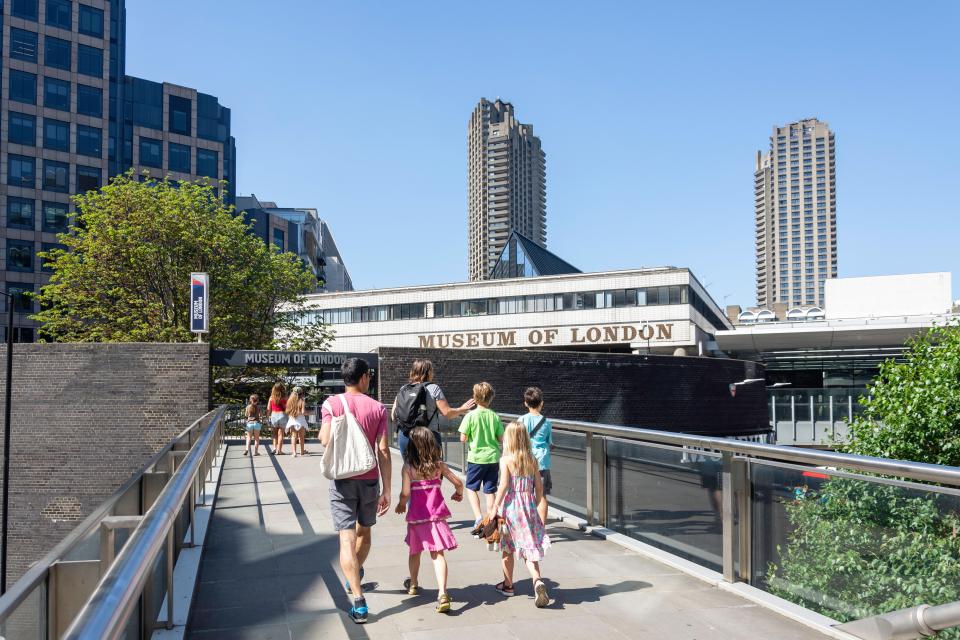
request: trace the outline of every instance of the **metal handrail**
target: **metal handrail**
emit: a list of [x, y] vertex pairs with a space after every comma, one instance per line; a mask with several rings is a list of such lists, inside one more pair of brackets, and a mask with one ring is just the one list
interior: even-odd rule
[[12, 613], [30, 596], [37, 587], [47, 579], [50, 567], [58, 561], [62, 560], [76, 547], [100, 526], [101, 521], [110, 514], [121, 499], [140, 479], [146, 472], [153, 468], [185, 437], [213, 412], [209, 412], [195, 421], [170, 441], [152, 457], [145, 465], [99, 506], [46, 555], [31, 566], [9, 589], [0, 599], [0, 625], [4, 624]]
[[175, 520], [195, 483], [202, 462], [218, 431], [217, 426], [224, 416], [225, 406], [216, 410], [205, 431], [187, 454], [184, 460], [135, 530], [63, 637], [69, 639], [97, 640], [120, 637], [159, 555], [172, 532]]
[[[603, 436], [641, 442], [649, 442], [713, 450], [744, 456], [828, 467], [835, 467], [876, 474], [888, 475], [960, 487], [960, 467], [882, 458], [780, 445], [772, 445], [725, 438], [692, 435], [647, 429], [551, 418], [554, 429], [595, 436]], [[503, 413], [499, 415], [515, 420], [519, 415]]]

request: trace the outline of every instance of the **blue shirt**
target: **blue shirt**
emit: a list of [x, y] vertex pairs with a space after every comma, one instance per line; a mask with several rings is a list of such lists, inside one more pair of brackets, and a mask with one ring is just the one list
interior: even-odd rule
[[[549, 470], [551, 462], [550, 453], [550, 447], [552, 444], [552, 422], [547, 418], [537, 432], [531, 439], [532, 451], [539, 464], [539, 470]], [[530, 434], [543, 417], [528, 413], [520, 418], [519, 422], [524, 425]]]

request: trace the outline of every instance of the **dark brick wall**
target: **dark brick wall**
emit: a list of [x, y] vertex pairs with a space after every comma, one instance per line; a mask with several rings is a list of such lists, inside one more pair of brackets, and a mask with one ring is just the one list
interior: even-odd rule
[[451, 405], [456, 406], [470, 397], [473, 383], [486, 380], [496, 392], [493, 408], [508, 413], [523, 413], [523, 392], [527, 386], [538, 385], [544, 390], [547, 414], [561, 418], [709, 435], [740, 435], [769, 431], [764, 383], [760, 382], [738, 386], [735, 398], [730, 396], [728, 384], [750, 378], [764, 378], [763, 366], [753, 362], [714, 358], [604, 354], [523, 350], [459, 350], [380, 348], [379, 390], [382, 401], [391, 402], [400, 386], [406, 382], [410, 365], [416, 357], [428, 357], [435, 366], [435, 381], [440, 384]]
[[[13, 582], [33, 561], [38, 560], [138, 470], [165, 444], [209, 409], [209, 353], [207, 344], [133, 344], [17, 344], [14, 349], [11, 436], [9, 559], [8, 584]], [[0, 412], [5, 401], [6, 347], [0, 348]]]

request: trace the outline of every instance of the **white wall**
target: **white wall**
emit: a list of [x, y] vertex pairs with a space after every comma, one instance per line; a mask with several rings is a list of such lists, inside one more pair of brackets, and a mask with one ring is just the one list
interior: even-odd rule
[[947, 272], [830, 279], [825, 280], [825, 313], [827, 319], [919, 315], [939, 314], [948, 313], [952, 306], [951, 274]]

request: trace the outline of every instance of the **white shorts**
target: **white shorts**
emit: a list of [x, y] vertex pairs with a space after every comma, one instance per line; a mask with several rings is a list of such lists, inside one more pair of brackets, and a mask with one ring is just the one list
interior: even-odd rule
[[287, 430], [294, 431], [307, 430], [307, 425], [306, 420], [303, 416], [298, 418], [291, 418], [287, 424], [286, 427]]
[[271, 413], [270, 422], [273, 427], [278, 427], [283, 428], [283, 419], [286, 417], [286, 413], [276, 411]]

